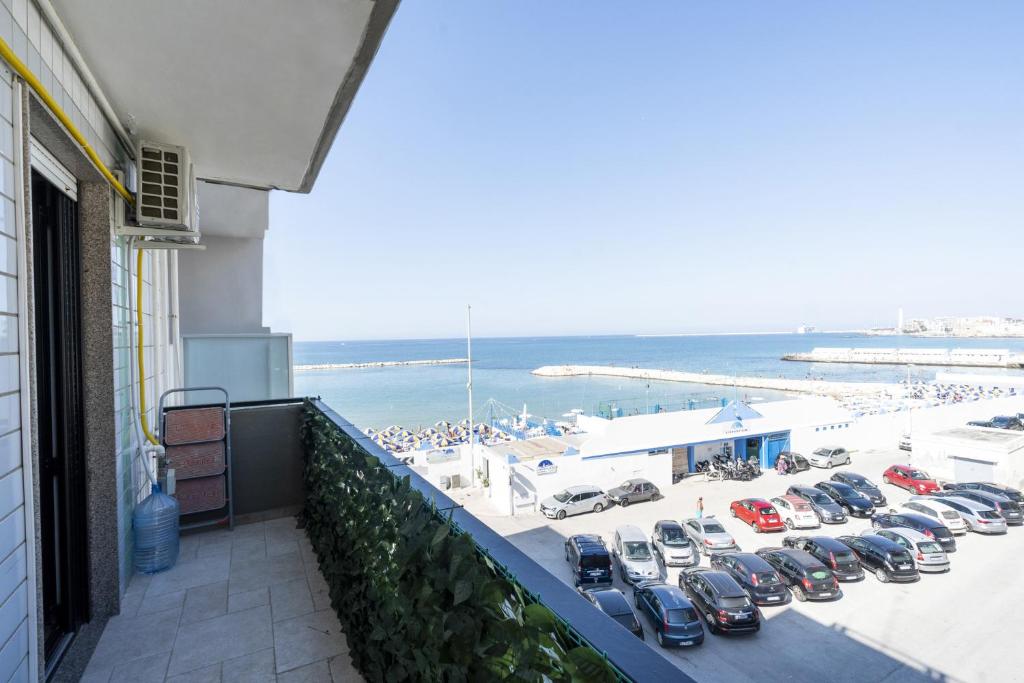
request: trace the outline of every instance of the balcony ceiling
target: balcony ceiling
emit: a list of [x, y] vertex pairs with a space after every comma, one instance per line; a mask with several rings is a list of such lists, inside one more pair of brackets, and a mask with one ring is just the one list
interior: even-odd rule
[[397, 6], [397, 0], [313, 0], [297, 3], [274, 0], [53, 0], [53, 5], [122, 122], [134, 121], [134, 134], [145, 139], [185, 145], [191, 149], [197, 177], [246, 186], [308, 192]]

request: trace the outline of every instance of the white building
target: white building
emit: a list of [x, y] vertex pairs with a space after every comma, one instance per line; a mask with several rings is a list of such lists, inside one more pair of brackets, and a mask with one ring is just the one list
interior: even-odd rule
[[994, 482], [1020, 489], [1024, 487], [1024, 432], [996, 429], [963, 426], [929, 433], [915, 434], [913, 438], [913, 462], [928, 471], [932, 476], [953, 481], [983, 481]]

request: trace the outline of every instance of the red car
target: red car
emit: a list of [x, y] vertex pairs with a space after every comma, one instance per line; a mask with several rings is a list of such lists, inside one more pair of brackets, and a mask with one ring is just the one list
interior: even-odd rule
[[756, 532], [771, 531], [783, 531], [786, 527], [774, 506], [766, 500], [758, 498], [750, 498], [732, 502], [730, 509], [732, 515], [752, 526]]
[[938, 483], [922, 470], [906, 465], [893, 465], [884, 472], [882, 478], [885, 483], [894, 485], [919, 494], [926, 494], [942, 490]]

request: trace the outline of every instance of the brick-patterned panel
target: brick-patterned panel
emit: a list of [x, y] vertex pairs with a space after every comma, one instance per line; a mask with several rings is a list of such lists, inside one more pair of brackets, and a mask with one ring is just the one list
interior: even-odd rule
[[226, 505], [226, 478], [222, 476], [215, 476], [181, 481], [176, 483], [175, 498], [179, 501], [181, 515], [219, 509]]
[[171, 410], [165, 413], [164, 424], [165, 432], [163, 437], [165, 445], [178, 445], [223, 440], [225, 436], [224, 425], [224, 409], [220, 407]]
[[221, 441], [203, 443], [169, 446], [165, 449], [170, 466], [175, 469], [175, 477], [177, 481], [221, 474], [225, 471], [225, 443]]

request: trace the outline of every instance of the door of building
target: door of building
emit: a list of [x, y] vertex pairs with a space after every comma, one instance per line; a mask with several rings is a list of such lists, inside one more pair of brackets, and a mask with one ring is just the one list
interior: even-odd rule
[[761, 468], [771, 468], [775, 467], [779, 453], [790, 450], [790, 439], [788, 431], [787, 433], [774, 434], [766, 437], [764, 453], [765, 453], [764, 460], [761, 464]]
[[76, 201], [33, 167], [31, 182], [32, 214], [34, 313], [39, 460], [40, 534], [42, 565], [44, 640], [47, 671], [54, 669], [78, 627], [88, 619], [85, 474], [82, 391], [79, 239]]

